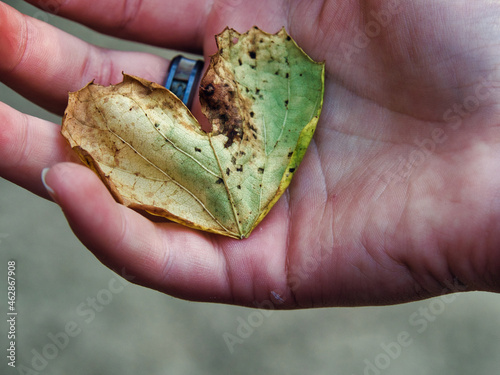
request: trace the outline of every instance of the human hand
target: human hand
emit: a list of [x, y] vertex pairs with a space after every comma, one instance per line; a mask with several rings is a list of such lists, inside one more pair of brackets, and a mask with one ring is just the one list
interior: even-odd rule
[[[125, 267], [137, 283], [186, 299], [259, 306], [268, 301], [278, 308], [401, 303], [457, 290], [500, 290], [500, 258], [500, 128], [496, 119], [499, 98], [496, 45], [500, 31], [496, 27], [500, 6], [489, 1], [367, 1], [362, 9], [357, 2], [333, 1], [270, 1], [215, 0], [211, 3], [196, 0], [125, 2], [117, 0], [92, 3], [77, 0], [65, 3], [53, 11], [105, 33], [164, 47], [203, 53], [206, 58], [215, 51], [214, 35], [227, 26], [242, 32], [254, 25], [273, 33], [283, 26], [313, 59], [326, 61], [325, 97], [322, 115], [312, 143], [288, 190], [249, 238], [240, 241], [187, 229], [175, 223], [155, 222], [116, 203], [98, 178], [89, 169], [69, 161], [75, 159], [59, 132], [58, 125], [22, 114], [0, 102], [0, 175], [42, 196], [49, 197], [39, 177], [43, 167], [52, 167], [44, 178], [78, 238], [106, 265], [120, 269]], [[92, 79], [105, 85], [120, 81], [122, 71], [161, 83], [165, 77], [169, 62], [151, 54], [101, 50], [42, 22], [26, 17], [0, 2], [0, 80], [34, 102], [61, 115], [67, 102], [67, 91], [76, 91]], [[200, 118], [199, 103], [192, 110]]]

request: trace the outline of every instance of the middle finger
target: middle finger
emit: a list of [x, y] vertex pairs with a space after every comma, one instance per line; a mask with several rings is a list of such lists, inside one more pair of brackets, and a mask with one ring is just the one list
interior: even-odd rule
[[157, 82], [162, 83], [165, 77], [169, 62], [165, 59], [149, 53], [108, 50], [87, 43], [50, 25], [21, 13], [0, 1], [0, 80], [28, 99], [50, 111], [61, 115], [67, 103], [68, 92], [78, 90], [91, 80], [104, 85], [121, 81], [122, 71]]

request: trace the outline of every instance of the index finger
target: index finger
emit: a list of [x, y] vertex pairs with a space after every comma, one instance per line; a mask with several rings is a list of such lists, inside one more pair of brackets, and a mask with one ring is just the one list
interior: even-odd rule
[[129, 1], [119, 0], [95, 1], [89, 6], [89, 1], [75, 0], [70, 1], [58, 0], [26, 0], [31, 4], [42, 9], [86, 25], [98, 31], [123, 38], [168, 48], [201, 54], [203, 45], [203, 32], [207, 15], [210, 10], [210, 2], [195, 0], [151, 0], [147, 1], [137, 0]]

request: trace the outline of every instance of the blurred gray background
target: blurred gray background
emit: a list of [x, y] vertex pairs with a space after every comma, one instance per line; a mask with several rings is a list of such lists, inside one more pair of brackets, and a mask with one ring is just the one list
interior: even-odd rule
[[[468, 293], [395, 306], [356, 308], [337, 308], [263, 313], [258, 310], [230, 306], [182, 301], [129, 283], [102, 265], [79, 242], [69, 228], [60, 209], [55, 204], [43, 200], [0, 178], [0, 302], [2, 318], [0, 322], [0, 346], [3, 350], [0, 362], [0, 374], [96, 374], [119, 375], [151, 374], [334, 374], [357, 375], [404, 374], [413, 375], [436, 374], [496, 374], [500, 366], [500, 296], [486, 293]], [[121, 49], [147, 50], [169, 57], [175, 52], [155, 49], [102, 36], [76, 24], [45, 13], [20, 1], [6, 1], [26, 14], [41, 19], [98, 45]], [[17, 262], [17, 369], [10, 368], [5, 353], [8, 346], [7, 329], [7, 261], [12, 259]], [[31, 104], [0, 83], [0, 100], [21, 111], [59, 123], [61, 119]], [[224, 337], [238, 340], [229, 347]]]

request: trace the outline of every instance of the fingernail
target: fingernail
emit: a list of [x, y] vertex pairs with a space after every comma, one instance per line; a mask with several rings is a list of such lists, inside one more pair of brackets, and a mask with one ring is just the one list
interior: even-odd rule
[[46, 175], [50, 168], [44, 168], [42, 171], [41, 176], [42, 182], [47, 191], [50, 195], [51, 197], [55, 199], [55, 191], [47, 184], [46, 179]]

